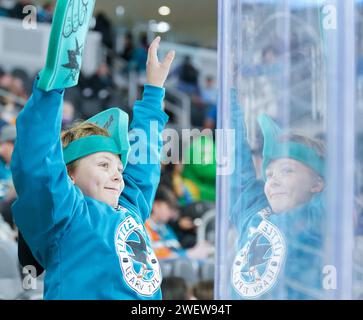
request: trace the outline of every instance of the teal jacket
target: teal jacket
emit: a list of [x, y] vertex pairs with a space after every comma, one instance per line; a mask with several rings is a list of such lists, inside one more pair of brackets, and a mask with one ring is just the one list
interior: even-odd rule
[[[11, 168], [18, 197], [13, 206], [14, 220], [35, 257], [46, 269], [44, 299], [161, 299], [161, 276], [159, 264], [152, 249], [143, 223], [149, 216], [160, 176], [160, 166], [158, 162], [143, 164], [128, 164], [123, 174], [125, 188], [119, 199], [118, 211], [106, 204], [86, 196], [70, 181], [63, 159], [62, 147], [60, 138], [63, 100], [63, 92], [54, 90], [47, 92], [37, 89], [37, 79], [33, 88], [33, 93], [17, 120], [17, 138], [13, 155]], [[158, 159], [162, 144], [160, 134], [168, 119], [161, 106], [165, 91], [161, 88], [145, 85], [143, 99], [135, 103], [133, 120], [129, 129], [142, 129], [146, 134], [147, 140], [136, 141], [139, 147]], [[151, 120], [156, 122], [156, 126], [149, 126]]]

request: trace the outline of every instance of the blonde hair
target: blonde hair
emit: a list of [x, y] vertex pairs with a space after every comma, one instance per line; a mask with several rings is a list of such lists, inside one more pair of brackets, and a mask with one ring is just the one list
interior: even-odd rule
[[[97, 124], [80, 122], [75, 124], [72, 128], [66, 130], [61, 133], [61, 137], [63, 148], [67, 147], [70, 143], [81, 138], [94, 135], [100, 135], [109, 137], [110, 136], [107, 130], [98, 126]], [[68, 174], [73, 173], [79, 162], [79, 159], [68, 164], [67, 167]]]

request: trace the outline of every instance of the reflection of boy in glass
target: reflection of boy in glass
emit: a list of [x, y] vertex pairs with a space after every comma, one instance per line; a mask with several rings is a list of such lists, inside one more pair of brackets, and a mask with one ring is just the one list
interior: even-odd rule
[[[257, 180], [244, 126], [236, 126], [237, 131], [241, 130], [237, 136], [242, 139], [242, 145], [239, 146], [241, 154], [238, 155], [240, 163], [238, 180], [241, 184], [242, 193], [232, 212], [232, 223], [237, 226], [240, 234], [239, 247], [232, 269], [232, 283], [236, 292], [243, 298], [256, 298], [313, 299], [321, 297], [322, 269], [322, 259], [320, 249], [322, 245], [322, 222], [325, 210], [323, 202], [324, 174], [324, 148], [322, 143], [302, 136], [286, 134], [266, 115], [259, 116], [259, 122], [264, 138], [262, 171], [263, 181]], [[232, 106], [238, 113], [243, 110], [237, 104]], [[237, 122], [244, 124], [241, 114]]]

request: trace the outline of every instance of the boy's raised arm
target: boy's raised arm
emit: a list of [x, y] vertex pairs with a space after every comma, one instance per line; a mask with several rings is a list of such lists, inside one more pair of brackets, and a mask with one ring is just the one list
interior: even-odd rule
[[231, 108], [234, 112], [233, 116], [235, 121], [236, 139], [238, 145], [236, 148], [235, 160], [237, 173], [236, 178], [241, 194], [237, 202], [232, 211], [231, 216], [232, 220], [235, 225], [243, 223], [255, 214], [257, 211], [262, 209], [268, 205], [268, 203], [264, 193], [264, 182], [257, 179], [255, 167], [253, 162], [251, 148], [247, 139], [247, 130], [244, 117], [244, 111], [242, 106], [238, 103], [236, 89], [231, 89]]
[[[31, 248], [39, 248], [39, 252], [45, 252], [41, 250], [58, 238], [68, 223], [77, 206], [76, 190], [67, 175], [67, 171], [64, 163], [60, 138], [63, 100], [63, 92], [58, 90], [46, 92], [37, 88], [38, 78], [34, 84], [31, 97], [17, 119], [16, 125], [17, 129], [17, 137], [12, 158], [11, 167], [14, 183], [18, 196], [13, 206], [13, 213], [16, 224]], [[38, 254], [37, 259], [44, 261]]]
[[140, 101], [136, 101], [133, 112], [133, 120], [130, 127], [130, 138], [131, 150], [129, 158], [129, 162], [124, 172], [125, 188], [120, 199], [121, 206], [123, 196], [130, 202], [135, 205], [140, 213], [143, 220], [147, 219], [150, 213], [154, 196], [160, 180], [160, 154], [162, 146], [161, 133], [168, 119], [168, 117], [162, 109], [162, 104], [165, 92], [164, 83], [168, 75], [175, 53], [172, 51], [168, 53], [163, 62], [159, 62], [157, 55], [157, 51], [160, 41], [160, 37], [157, 37], [151, 44], [148, 52], [147, 71], [147, 83], [144, 87], [143, 99]]
[[78, 1], [58, 1], [56, 7], [52, 25], [46, 63], [40, 74], [34, 82], [32, 95], [19, 115], [16, 122], [17, 136], [11, 163], [11, 167], [14, 183], [18, 196], [12, 209], [15, 222], [39, 262], [46, 266], [47, 249], [64, 234], [72, 217], [80, 207], [83, 196], [79, 190], [75, 188], [68, 176], [67, 171], [63, 158], [62, 145], [60, 136], [63, 105], [63, 89], [77, 84], [80, 71], [85, 40], [95, 1], [91, 0], [86, 3]]

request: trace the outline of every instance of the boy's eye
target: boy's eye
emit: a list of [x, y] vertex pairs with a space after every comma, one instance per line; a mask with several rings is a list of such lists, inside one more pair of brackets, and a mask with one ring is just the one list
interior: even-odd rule
[[293, 169], [289, 167], [285, 167], [283, 168], [282, 168], [281, 172], [284, 174], [288, 174], [294, 171], [293, 170]]
[[106, 162], [102, 162], [104, 163], [100, 163], [100, 166], [105, 168], [109, 168], [109, 164]]

